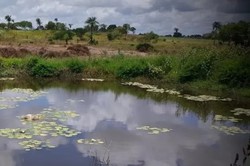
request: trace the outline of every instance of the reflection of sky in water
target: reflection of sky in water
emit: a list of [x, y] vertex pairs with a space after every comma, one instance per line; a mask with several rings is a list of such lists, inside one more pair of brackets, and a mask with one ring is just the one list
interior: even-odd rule
[[[53, 144], [58, 145], [57, 149], [27, 152], [24, 152], [16, 140], [9, 140], [5, 138], [0, 138], [0, 166], [29, 166], [34, 165], [39, 166], [46, 165], [58, 165], [65, 166], [70, 164], [76, 166], [83, 165], [90, 161], [85, 158], [90, 154], [97, 152], [98, 156], [103, 157], [107, 156], [105, 147], [109, 145], [110, 157], [111, 162], [118, 165], [139, 164], [139, 160], [144, 161], [145, 165], [154, 166], [204, 166], [229, 165], [234, 159], [235, 153], [242, 151], [242, 147], [247, 143], [248, 135], [227, 136], [211, 128], [211, 119], [204, 123], [194, 114], [190, 112], [176, 117], [176, 111], [182, 108], [175, 102], [158, 103], [148, 99], [142, 100], [128, 94], [122, 94], [118, 96], [111, 91], [103, 92], [95, 92], [87, 90], [81, 90], [74, 92], [69, 92], [62, 89], [49, 89], [47, 94], [29, 102], [14, 102], [20, 106], [18, 108], [0, 111], [0, 128], [14, 128], [22, 126], [20, 122], [16, 117], [22, 115], [30, 113], [39, 113], [45, 108], [51, 107], [63, 110], [70, 110], [77, 111], [81, 118], [70, 120], [66, 123], [72, 127], [83, 132], [82, 138], [99, 138], [106, 141], [107, 145], [97, 146], [84, 145], [75, 143], [78, 138], [74, 138], [67, 139], [63, 137], [52, 138]], [[171, 132], [158, 135], [149, 135], [142, 131], [138, 131], [134, 128], [145, 125], [157, 127], [162, 127], [174, 129]], [[6, 95], [11, 96], [11, 92]]]

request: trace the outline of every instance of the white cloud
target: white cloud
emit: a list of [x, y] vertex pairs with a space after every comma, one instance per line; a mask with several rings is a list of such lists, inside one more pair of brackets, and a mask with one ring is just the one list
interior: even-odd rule
[[235, 2], [224, 0], [220, 1], [212, 0], [203, 0], [199, 1], [191, 0], [135, 0], [72, 0], [57, 0], [53, 1], [49, 0], [0, 0], [0, 21], [4, 21], [4, 16], [10, 14], [16, 21], [25, 20], [32, 20], [34, 24], [37, 17], [41, 18], [44, 23], [55, 18], [66, 23], [73, 23], [75, 27], [84, 26], [84, 21], [91, 16], [96, 16], [100, 23], [110, 24], [114, 23], [120, 25], [124, 23], [128, 23], [136, 26], [138, 32], [145, 32], [154, 31], [161, 34], [168, 34], [173, 33], [173, 27], [178, 26], [183, 34], [205, 33], [211, 30], [211, 24], [215, 21], [219, 21], [228, 22], [240, 20], [249, 20], [250, 12], [246, 6], [250, 3], [246, 0], [240, 0]]

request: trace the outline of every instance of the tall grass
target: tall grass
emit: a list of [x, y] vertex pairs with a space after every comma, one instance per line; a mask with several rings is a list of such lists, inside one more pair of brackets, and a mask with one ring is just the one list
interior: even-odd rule
[[186, 84], [196, 82], [202, 82], [208, 87], [210, 83], [229, 87], [246, 88], [250, 88], [250, 50], [242, 48], [224, 49], [213, 49], [195, 48], [190, 50], [182, 52], [175, 56], [165, 55], [146, 56], [146, 57], [117, 55], [112, 57], [104, 57], [85, 59], [73, 58], [55, 59], [57, 58], [47, 59], [35, 57], [28, 57], [20, 59], [16, 58], [0, 58], [0, 76], [11, 76], [20, 75], [20, 73], [25, 73], [33, 77], [59, 77], [65, 75], [65, 73], [75, 73], [80, 74], [79, 77], [89, 76], [92, 77], [104, 77], [109, 76], [113, 78], [130, 80], [139, 77], [143, 77], [152, 81], [157, 80], [181, 84]]

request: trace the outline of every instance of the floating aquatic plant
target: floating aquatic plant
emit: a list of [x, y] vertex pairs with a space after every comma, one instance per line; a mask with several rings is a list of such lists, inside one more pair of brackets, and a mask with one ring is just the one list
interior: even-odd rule
[[10, 109], [18, 107], [18, 105], [10, 105], [0, 104], [0, 110]]
[[44, 116], [45, 119], [49, 120], [53, 120], [66, 121], [67, 119], [79, 117], [80, 115], [73, 111], [58, 111], [48, 108], [50, 109], [43, 109], [45, 110], [41, 112], [41, 115]]
[[44, 148], [55, 148], [56, 146], [50, 144], [49, 140], [44, 141], [34, 140], [29, 140], [25, 141], [19, 142], [19, 146], [20, 144], [26, 151], [35, 150], [40, 150]]
[[250, 131], [246, 130], [243, 130], [239, 128], [234, 126], [230, 127], [226, 126], [220, 126], [212, 125], [212, 128], [216, 129], [228, 135], [242, 134], [246, 134], [250, 133]]
[[77, 143], [82, 144], [93, 145], [104, 144], [104, 142], [100, 139], [79, 139], [78, 138]]
[[238, 108], [236, 108], [233, 110], [230, 111], [234, 113], [234, 115], [238, 116], [239, 115], [243, 115], [241, 114], [248, 116], [250, 116], [250, 109]]
[[157, 87], [152, 85], [139, 83], [140, 82], [125, 82], [127, 83], [122, 83], [122, 85], [135, 86], [136, 86], [143, 89], [157, 89]]
[[105, 79], [100, 79], [88, 78], [84, 78], [81, 80], [85, 81], [98, 82], [103, 82], [104, 80]]
[[228, 117], [220, 115], [215, 115], [214, 120], [217, 121], [229, 121], [234, 122], [238, 122], [242, 119], [238, 119], [234, 117], [230, 116]]
[[15, 78], [0, 78], [0, 81], [11, 81], [15, 80]]
[[7, 93], [8, 95], [10, 92], [12, 97], [6, 96], [4, 96], [0, 97], [0, 101], [3, 102], [25, 102], [37, 99], [38, 98], [47, 92], [39, 91], [34, 91], [31, 89], [23, 89], [16, 88], [12, 89], [10, 91], [6, 91], [1, 94], [3, 94]]
[[[50, 143], [39, 141], [39, 139], [45, 140], [44, 139], [44, 138], [49, 139], [49, 138], [61, 136], [66, 137], [72, 137], [77, 135], [81, 133], [81, 132], [71, 129], [65, 125], [57, 123], [57, 121], [62, 121], [70, 118], [74, 118], [79, 116], [76, 112], [70, 111], [53, 111], [51, 108], [51, 111], [46, 111], [46, 110], [39, 114], [30, 114], [23, 116], [18, 117], [22, 123], [26, 127], [24, 128], [20, 128], [12, 129], [8, 128], [4, 129], [0, 129], [0, 136], [5, 137], [11, 139], [23, 140], [20, 144], [24, 149], [28, 151], [32, 149], [42, 149], [43, 147], [54, 148], [55, 146], [48, 144]], [[40, 117], [35, 119], [33, 117]], [[33, 138], [35, 138], [38, 140], [33, 140]]]
[[140, 82], [125, 82], [127, 83], [122, 83], [122, 85], [133, 86], [140, 87], [138, 88], [147, 89], [145, 90], [149, 92], [162, 93], [167, 93], [173, 95], [178, 95], [181, 93], [175, 90], [166, 90], [162, 88], [160, 89], [153, 85], [138, 83]]
[[157, 134], [164, 133], [172, 131], [172, 129], [162, 128], [153, 127], [147, 126], [141, 126], [143, 127], [138, 127], [135, 129], [140, 130], [146, 131], [148, 134]]
[[80, 102], [85, 102], [85, 100], [79, 100], [67, 99], [66, 103], [67, 102], [71, 103]]
[[232, 99], [228, 98], [220, 98], [215, 96], [203, 95], [195, 96], [184, 94], [186, 95], [181, 95], [178, 97], [182, 97], [188, 100], [203, 102], [210, 101], [232, 101]]
[[163, 89], [153, 88], [155, 89], [147, 89], [148, 92], [163, 93], [166, 91]]

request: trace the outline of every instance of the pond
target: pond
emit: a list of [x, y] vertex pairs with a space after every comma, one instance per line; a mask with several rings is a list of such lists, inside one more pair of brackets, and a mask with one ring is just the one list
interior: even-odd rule
[[[168, 93], [161, 93], [163, 90], [147, 90], [141, 87], [124, 85], [120, 83], [76, 81], [72, 82], [60, 81], [39, 81], [41, 82], [8, 80], [0, 82], [0, 166], [31, 166], [58, 165], [62, 166], [105, 165], [131, 166], [228, 166], [234, 162], [236, 154], [240, 154], [238, 164], [242, 165], [244, 156], [242, 149], [246, 150], [250, 136], [249, 99], [236, 99], [220, 98], [226, 100], [209, 100], [203, 101], [190, 99], [191, 95], [184, 95], [167, 90]], [[250, 159], [248, 158], [245, 164], [248, 165]]]

